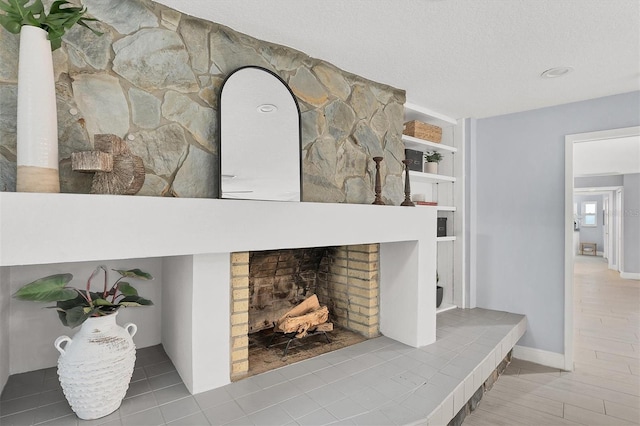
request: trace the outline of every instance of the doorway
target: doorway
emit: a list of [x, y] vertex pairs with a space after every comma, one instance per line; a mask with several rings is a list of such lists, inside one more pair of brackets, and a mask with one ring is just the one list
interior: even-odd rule
[[[574, 335], [574, 315], [573, 311], [574, 295], [574, 260], [576, 255], [575, 246], [575, 226], [574, 199], [575, 181], [576, 175], [585, 173], [576, 173], [576, 169], [580, 168], [585, 155], [589, 156], [589, 149], [580, 149], [582, 157], [576, 158], [575, 151], [577, 144], [599, 142], [603, 144], [624, 138], [632, 138], [637, 139], [640, 135], [640, 126], [633, 127], [570, 135], [565, 136], [565, 278], [565, 318], [564, 341], [564, 370], [573, 371], [574, 345], [573, 341]], [[608, 257], [615, 256], [617, 269], [622, 272], [624, 237], [621, 213], [624, 205], [623, 200], [624, 194], [621, 187], [615, 186], [613, 187], [599, 187], [599, 191], [615, 192], [615, 203], [616, 211], [612, 218], [618, 225], [614, 228], [616, 253], [607, 252]], [[602, 176], [609, 176], [623, 173], [618, 168], [604, 162], [598, 165], [601, 169], [594, 172], [588, 173], [591, 177]], [[584, 144], [581, 148], [593, 147], [597, 144]], [[611, 200], [607, 208], [611, 210]], [[612, 249], [610, 244], [607, 250]]]

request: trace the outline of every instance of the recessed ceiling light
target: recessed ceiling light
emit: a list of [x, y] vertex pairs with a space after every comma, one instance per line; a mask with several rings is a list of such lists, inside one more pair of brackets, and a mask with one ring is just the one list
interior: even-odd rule
[[573, 71], [573, 67], [555, 67], [550, 69], [549, 69], [541, 73], [541, 77], [544, 78], [555, 78], [563, 76]]
[[278, 109], [276, 105], [270, 104], [262, 104], [257, 107], [258, 112], [263, 113], [272, 113], [274, 112]]

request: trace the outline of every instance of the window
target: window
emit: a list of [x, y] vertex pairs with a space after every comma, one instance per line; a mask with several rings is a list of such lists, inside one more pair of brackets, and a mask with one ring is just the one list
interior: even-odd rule
[[597, 201], [590, 201], [588, 202], [583, 202], [582, 207], [582, 226], [587, 227], [593, 227], [597, 226]]

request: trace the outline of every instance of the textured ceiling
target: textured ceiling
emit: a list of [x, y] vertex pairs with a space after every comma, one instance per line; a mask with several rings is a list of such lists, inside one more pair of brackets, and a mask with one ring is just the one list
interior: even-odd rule
[[[640, 0], [248, 0], [158, 0], [164, 4], [188, 14], [222, 24], [257, 38], [294, 48], [366, 78], [406, 90], [408, 101], [456, 118], [493, 116], [632, 91], [640, 89]], [[544, 80], [538, 75], [545, 70], [556, 66], [571, 66], [575, 71], [561, 78]]]

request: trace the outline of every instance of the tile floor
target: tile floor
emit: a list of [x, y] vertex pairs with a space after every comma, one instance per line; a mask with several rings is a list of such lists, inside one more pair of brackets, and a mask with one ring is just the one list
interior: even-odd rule
[[4, 426], [17, 425], [187, 425], [400, 425], [418, 423], [438, 424], [451, 418], [488, 376], [525, 331], [526, 321], [523, 316], [489, 310], [450, 310], [438, 316], [438, 342], [416, 350], [384, 336], [259, 375], [198, 395], [190, 395], [161, 346], [138, 350], [136, 367], [128, 393], [119, 410], [106, 417], [91, 422], [78, 420], [69, 407], [59, 386], [55, 367], [11, 376], [0, 398], [0, 424]]
[[606, 262], [601, 257], [577, 256], [574, 271], [574, 337], [575, 343], [574, 372], [567, 372], [517, 360], [513, 361], [491, 390], [485, 394], [477, 410], [465, 419], [464, 426], [507, 425], [633, 425], [640, 425], [640, 280], [621, 280], [618, 273], [608, 270]]

